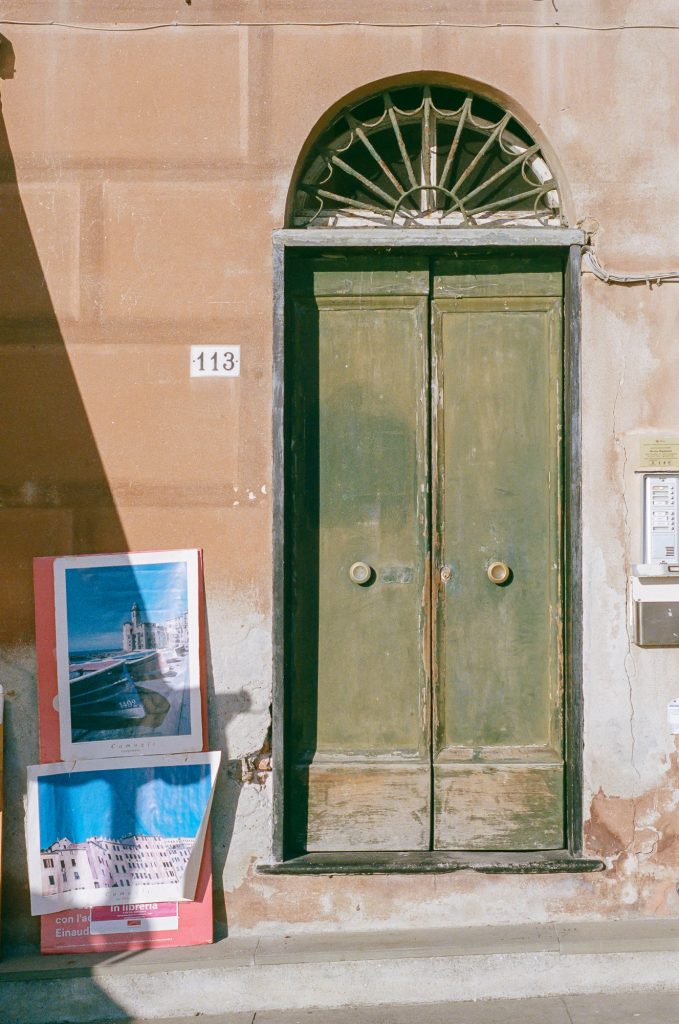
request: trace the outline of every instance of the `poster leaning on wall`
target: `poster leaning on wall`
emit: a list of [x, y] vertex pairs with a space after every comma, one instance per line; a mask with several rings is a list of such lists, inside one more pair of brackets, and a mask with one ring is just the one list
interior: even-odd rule
[[[210, 943], [213, 939], [211, 845], [206, 841], [194, 899], [190, 901], [123, 902], [112, 906], [94, 906], [42, 914], [40, 920], [41, 952], [49, 954], [99, 952], [161, 948]], [[56, 655], [58, 645], [55, 615], [55, 563], [61, 559], [53, 557], [34, 558], [34, 572], [39, 725], [39, 755], [41, 763], [47, 765], [62, 759]], [[207, 731], [206, 663], [204, 642], [205, 618], [202, 565], [202, 551], [194, 550], [123, 553], [113, 557], [124, 565], [165, 564], [183, 560], [186, 554], [189, 602], [192, 584], [193, 565], [197, 563], [198, 589], [198, 641], [192, 647], [199, 655], [200, 712], [204, 745]], [[120, 729], [117, 739], [107, 741], [116, 757], [127, 754], [126, 746], [131, 740], [141, 745], [140, 753], [144, 752], [146, 743], [155, 739], [155, 730], [164, 728], [163, 712], [137, 724], [137, 737], [125, 738], [124, 731], [130, 723], [119, 719], [112, 723]], [[98, 565], [112, 556], [99, 555], [72, 558], [76, 567], [85, 566], [83, 559], [90, 558]], [[149, 680], [142, 685], [149, 690], [162, 684], [162, 680]], [[194, 716], [191, 731], [195, 736], [197, 724]], [[152, 618], [147, 608], [142, 621]], [[119, 644], [117, 631], [111, 642]], [[132, 618], [124, 613], [120, 622]], [[111, 751], [104, 743], [103, 752]]]
[[63, 557], [53, 560], [60, 746], [62, 759], [196, 751], [202, 749], [199, 620], [199, 558], [196, 550]]
[[44, 914], [69, 909], [192, 900], [195, 896], [220, 754], [210, 753], [71, 762], [29, 766], [26, 831], [32, 914]]

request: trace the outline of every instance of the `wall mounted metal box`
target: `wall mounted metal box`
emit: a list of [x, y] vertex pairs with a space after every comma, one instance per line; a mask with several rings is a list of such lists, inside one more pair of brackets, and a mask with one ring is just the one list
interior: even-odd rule
[[679, 496], [679, 475], [648, 473], [643, 475], [643, 539], [644, 563], [633, 566], [631, 582], [633, 642], [642, 647], [664, 647], [679, 646], [679, 546], [677, 501]]

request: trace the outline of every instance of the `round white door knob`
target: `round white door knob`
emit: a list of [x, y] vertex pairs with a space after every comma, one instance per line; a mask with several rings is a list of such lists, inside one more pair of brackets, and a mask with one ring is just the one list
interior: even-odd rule
[[500, 585], [506, 582], [509, 578], [511, 570], [505, 562], [497, 560], [490, 563], [487, 569], [487, 574], [490, 581], [496, 585]]
[[358, 585], [364, 585], [371, 581], [373, 573], [372, 569], [366, 562], [358, 561], [353, 563], [349, 569], [349, 576], [352, 581]]

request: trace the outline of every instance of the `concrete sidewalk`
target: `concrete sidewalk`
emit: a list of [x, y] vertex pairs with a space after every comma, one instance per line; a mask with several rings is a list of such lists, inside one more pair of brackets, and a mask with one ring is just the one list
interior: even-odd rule
[[679, 1021], [679, 986], [677, 991], [660, 993], [626, 993], [615, 995], [566, 996], [515, 1000], [498, 1000], [474, 1002], [400, 1005], [387, 1005], [366, 1008], [350, 1007], [335, 1010], [319, 1009], [281, 1012], [271, 1011], [148, 1021], [130, 1020], [127, 1024], [674, 1024]]
[[10, 957], [0, 963], [0, 1021], [4, 1024], [88, 1024], [137, 1020], [178, 1023], [202, 1021], [206, 1024], [383, 1024], [573, 1024], [632, 1021], [653, 1024], [679, 1024], [679, 920], [666, 919], [617, 922], [583, 922], [391, 932], [310, 934], [225, 938], [209, 946], [112, 954]]

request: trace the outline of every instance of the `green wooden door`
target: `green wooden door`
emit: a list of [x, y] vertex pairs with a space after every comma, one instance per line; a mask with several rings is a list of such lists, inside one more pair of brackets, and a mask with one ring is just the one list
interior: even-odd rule
[[[561, 268], [533, 270], [529, 262], [523, 267], [440, 260], [433, 267], [432, 338], [435, 365], [433, 482], [437, 526], [434, 549], [436, 572], [434, 687], [434, 846], [439, 849], [550, 849], [564, 846], [561, 658], [560, 484], [561, 394]], [[487, 574], [493, 562], [506, 564], [510, 577], [503, 583], [494, 583]]]
[[[542, 256], [539, 261], [371, 256], [299, 259], [288, 280], [286, 376], [286, 479], [287, 617], [286, 823], [289, 851], [473, 849], [518, 850], [564, 847], [561, 651], [561, 268], [556, 258]], [[510, 577], [499, 585], [487, 576], [492, 562], [506, 563]]]

